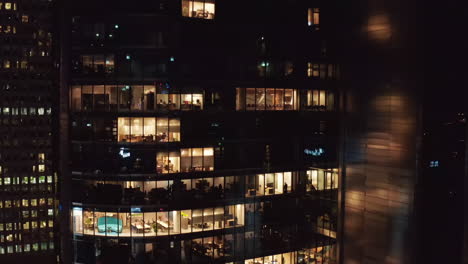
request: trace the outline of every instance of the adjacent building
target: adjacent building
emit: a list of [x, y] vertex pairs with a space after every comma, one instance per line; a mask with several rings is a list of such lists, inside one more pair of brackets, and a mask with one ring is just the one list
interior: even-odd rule
[[0, 259], [1, 263], [26, 262], [32, 259], [45, 262], [55, 261], [56, 257], [55, 228], [56, 202], [55, 198], [57, 178], [54, 159], [53, 144], [53, 125], [52, 113], [57, 87], [57, 76], [54, 63], [52, 49], [54, 41], [53, 28], [53, 9], [54, 1], [18, 1], [0, 1], [0, 201]]
[[361, 0], [349, 2], [292, 0], [277, 1], [257, 0], [222, 1], [218, 0], [54, 1], [10, 0], [0, 2], [0, 263], [172, 263], [293, 264], [461, 262], [462, 253], [463, 199], [467, 197], [464, 188], [466, 116], [458, 81], [464, 67], [449, 67], [460, 54], [462, 41], [447, 41], [459, 37], [460, 16], [439, 17], [453, 5], [423, 6], [410, 1], [375, 1]]

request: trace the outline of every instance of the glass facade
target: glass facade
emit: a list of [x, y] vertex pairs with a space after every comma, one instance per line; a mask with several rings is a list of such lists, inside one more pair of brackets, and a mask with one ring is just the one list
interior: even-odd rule
[[160, 83], [157, 85], [73, 85], [71, 88], [71, 100], [70, 104], [73, 111], [103, 111], [112, 112], [116, 111], [121, 112], [148, 112], [182, 110], [180, 111], [199, 110], [203, 110], [203, 90], [196, 88], [187, 88], [179, 90], [172, 88], [166, 83]]
[[163, 118], [165, 117], [157, 118], [147, 117], [143, 118], [131, 117], [119, 117], [117, 121], [118, 127], [117, 125], [118, 142], [128, 142], [132, 143], [139, 142], [171, 142], [180, 141], [180, 119]]
[[254, 110], [261, 111], [279, 111], [298, 110], [298, 96], [297, 89], [271, 88], [236, 88], [236, 110], [245, 110], [250, 111]]
[[269, 88], [236, 88], [236, 111], [283, 111], [300, 110], [323, 111], [335, 111], [335, 92], [328, 90], [318, 90], [320, 89], [306, 90]]
[[[77, 180], [73, 180], [75, 201], [93, 204], [97, 203], [108, 204], [115, 204], [118, 200], [131, 205], [149, 205], [161, 202], [166, 203], [175, 203], [180, 199], [187, 200], [186, 204], [199, 200], [216, 200], [249, 198], [289, 194], [299, 195], [304, 192], [323, 197], [328, 197], [335, 200], [338, 189], [338, 174], [336, 169], [312, 169], [306, 171], [282, 172], [229, 176], [208, 176], [200, 178], [181, 174], [181, 179], [172, 179], [130, 180], [126, 181], [120, 180]], [[302, 182], [306, 182], [305, 186]]]
[[244, 226], [244, 204], [238, 204], [211, 208], [192, 209], [169, 211], [143, 212], [141, 208], [119, 208], [118, 210], [108, 211], [104, 208], [94, 209], [84, 209], [80, 207], [74, 207], [72, 216], [73, 220], [73, 231], [76, 236], [82, 234], [87, 235], [113, 237], [144, 237], [167, 236], [177, 234], [184, 234], [240, 227]]
[[[71, 208], [70, 212], [73, 241], [73, 261], [77, 263], [103, 263], [118, 253], [123, 255], [117, 261], [152, 263], [269, 263], [274, 264], [335, 263], [339, 182], [336, 159], [332, 150], [336, 147], [334, 117], [338, 94], [333, 82], [335, 74], [333, 65], [322, 80], [320, 65], [316, 81], [308, 75], [308, 65], [295, 60], [297, 56], [291, 53], [280, 54], [290, 48], [275, 49], [273, 37], [258, 35], [259, 14], [266, 10], [255, 2], [240, 11], [253, 26], [245, 32], [234, 33], [225, 10], [239, 10], [239, 5], [232, 1], [220, 3], [210, 0], [181, 0], [173, 2], [158, 1], [124, 8], [109, 3], [103, 6], [114, 12], [101, 18], [95, 16], [100, 1], [72, 11], [71, 79], [68, 84], [70, 105]], [[319, 17], [313, 14], [313, 21], [318, 27]], [[228, 36], [239, 34], [238, 43]], [[238, 44], [247, 46], [238, 50]]]

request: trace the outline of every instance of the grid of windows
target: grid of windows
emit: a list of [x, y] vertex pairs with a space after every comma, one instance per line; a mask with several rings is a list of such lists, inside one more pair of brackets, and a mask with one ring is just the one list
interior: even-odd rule
[[55, 189], [57, 181], [52, 158], [52, 102], [54, 87], [54, 60], [50, 60], [52, 39], [50, 23], [52, 1], [42, 1], [32, 4], [26, 1], [5, 2], [1, 1], [0, 9], [5, 18], [0, 23], [0, 34], [2, 38], [0, 68], [0, 147], [0, 254], [20, 254], [39, 251], [52, 251], [54, 247]]
[[113, 73], [114, 71], [114, 55], [112, 54], [104, 55], [100, 54], [98, 55], [82, 55], [81, 58], [81, 63], [83, 71], [83, 73], [87, 74], [88, 73]]
[[301, 110], [328, 111], [333, 111], [335, 106], [335, 96], [333, 91], [315, 89], [311, 90], [283, 89], [273, 88], [236, 88], [236, 110], [239, 111], [245, 110], [250, 111], [282, 111], [299, 110], [299, 105]]
[[[78, 202], [112, 204], [122, 200], [127, 204], [149, 205], [168, 202], [174, 199], [185, 200], [188, 205], [190, 201], [203, 200], [213, 200], [248, 198], [288, 194], [299, 194], [305, 191], [308, 192], [338, 190], [338, 176], [336, 170], [313, 169], [305, 171], [265, 173], [248, 175], [228, 176], [215, 176], [199, 178], [186, 178], [166, 180], [126, 181], [75, 180], [74, 200]], [[336, 192], [320, 194], [335, 200]], [[307, 185], [300, 185], [303, 181]]]
[[301, 101], [301, 110], [324, 111], [333, 111], [335, 106], [335, 99], [334, 92], [325, 90], [313, 89], [315, 90], [311, 90], [301, 91], [301, 99], [306, 99]]
[[245, 110], [252, 111], [250, 110], [265, 111], [279, 111], [298, 110], [298, 96], [297, 89], [271, 88], [236, 88], [236, 110]]
[[308, 62], [307, 67], [307, 76], [310, 77], [320, 79], [336, 79], [336, 74], [337, 66], [334, 64], [316, 63]]
[[179, 151], [169, 152], [158, 152], [156, 155], [156, 165], [157, 163], [156, 172], [159, 173], [175, 173], [184, 172], [207, 171], [214, 171], [214, 152], [213, 148], [184, 148]]
[[104, 209], [84, 209], [80, 207], [73, 208], [72, 214], [74, 235], [78, 234], [113, 237], [145, 237], [164, 236], [200, 232], [239, 227], [244, 226], [244, 205], [241, 204], [216, 207], [168, 211], [148, 212], [142, 211], [142, 208], [129, 208], [116, 211], [107, 211]]
[[[264, 82], [263, 86], [272, 88], [235, 88], [222, 82], [226, 75], [216, 63], [217, 28], [201, 33], [194, 29], [212, 24], [207, 21], [215, 18], [215, 0], [180, 0], [183, 29], [193, 26], [194, 32], [177, 44], [177, 33], [163, 28], [144, 27], [147, 18], [134, 15], [136, 22], [115, 16], [115, 23], [95, 21], [94, 17], [76, 13], [73, 22], [72, 43], [84, 49], [72, 49], [72, 79], [70, 86], [72, 154], [73, 208], [71, 212], [75, 248], [80, 248], [83, 240], [93, 241], [94, 247], [88, 252], [93, 258], [103, 252], [109, 239], [128, 249], [133, 258], [152, 254], [155, 262], [169, 251], [176, 263], [211, 263], [213, 259], [226, 263], [235, 259], [240, 263], [328, 263], [326, 257], [335, 240], [336, 228], [334, 205], [337, 199], [338, 177], [334, 169], [305, 169], [311, 162], [305, 161], [299, 165], [303, 153], [297, 153], [297, 162], [288, 166], [279, 165], [281, 148], [263, 142], [270, 139], [252, 135], [267, 126], [267, 117], [297, 118], [306, 122], [313, 121], [304, 118], [318, 114], [291, 112], [300, 110], [329, 111], [334, 110], [334, 86], [321, 87], [322, 82], [309, 82], [302, 66], [288, 55], [274, 54], [274, 37], [267, 47], [264, 35], [258, 51], [261, 57], [251, 59], [239, 73], [247, 79], [234, 79], [236, 85], [246, 87], [252, 80]], [[315, 76], [311, 63], [310, 78], [333, 79], [335, 75], [333, 66], [328, 74], [328, 63], [323, 78], [320, 63]], [[308, 24], [319, 30], [319, 8], [309, 10]], [[171, 50], [166, 50], [157, 44], [160, 29], [170, 37]], [[242, 124], [232, 124], [233, 129], [224, 121], [233, 120], [236, 115], [255, 116]], [[101, 45], [121, 45], [122, 51], [109, 54], [97, 48]], [[284, 111], [284, 113], [231, 113], [235, 99], [236, 111]], [[191, 67], [192, 63], [208, 65], [209, 75]], [[164, 61], [164, 71], [156, 71], [155, 61]], [[271, 136], [291, 139], [281, 132], [271, 131]], [[308, 242], [296, 240], [299, 233], [310, 238]], [[165, 20], [168, 14], [158, 11], [157, 19]], [[297, 79], [316, 86], [308, 87], [298, 82], [290, 83]], [[78, 255], [74, 262], [87, 262]], [[179, 44], [182, 52], [172, 53]], [[264, 168], [260, 166], [261, 160], [265, 154]], [[159, 54], [150, 55], [150, 48]], [[214, 113], [215, 100], [219, 111]], [[253, 4], [246, 12], [255, 10]], [[193, 46], [191, 40], [202, 44]], [[231, 68], [241, 67], [234, 62]]]

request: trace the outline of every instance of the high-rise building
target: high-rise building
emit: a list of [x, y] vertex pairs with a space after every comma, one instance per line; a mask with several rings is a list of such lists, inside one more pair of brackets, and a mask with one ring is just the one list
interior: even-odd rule
[[453, 0], [436, 6], [405, 0], [380, 1], [260, 0], [156, 0], [112, 1], [0, 0], [0, 263], [225, 263], [236, 264], [461, 263], [468, 244], [466, 200], [466, 110], [459, 80], [465, 67], [455, 67], [463, 51], [462, 14], [456, 15]]
[[337, 255], [336, 238], [338, 223], [338, 166], [337, 157], [339, 127], [337, 113], [339, 98], [337, 81], [339, 74], [334, 47], [334, 36], [328, 4], [305, 1], [218, 1], [214, 0], [146, 1], [72, 1], [69, 12], [70, 34], [63, 56], [70, 56], [70, 76], [64, 83], [70, 93], [70, 143], [71, 175], [67, 177], [72, 195], [69, 202], [73, 245], [67, 253], [73, 263], [336, 263]]
[[57, 81], [52, 49], [54, 40], [52, 6], [55, 1], [31, 1], [16, 0], [12, 1], [0, 1], [0, 263], [26, 263], [32, 259], [39, 262], [50, 263], [56, 259], [55, 246], [54, 218], [56, 214], [55, 195], [57, 179], [53, 148], [53, 125], [52, 114], [54, 94], [57, 90]]
[[[465, 57], [461, 29], [465, 25], [461, 22], [463, 16], [458, 14], [457, 1], [449, 1], [443, 5], [426, 5], [416, 1], [397, 0], [393, 1], [377, 1], [360, 0], [348, 2], [335, 10], [340, 14], [335, 16], [346, 41], [341, 46], [342, 53], [340, 57], [344, 103], [342, 114], [344, 118], [341, 169], [343, 206], [340, 221], [343, 228], [339, 233], [340, 263], [459, 263], [462, 255], [463, 206], [464, 154], [464, 126], [462, 113], [465, 97], [460, 78], [463, 71], [458, 62], [458, 58]], [[439, 65], [452, 65], [445, 68]]]

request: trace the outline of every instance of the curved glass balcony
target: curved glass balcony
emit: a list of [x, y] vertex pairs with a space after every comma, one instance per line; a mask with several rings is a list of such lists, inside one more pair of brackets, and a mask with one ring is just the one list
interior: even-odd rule
[[153, 237], [174, 235], [225, 229], [240, 227], [244, 225], [244, 204], [236, 204], [217, 207], [169, 211], [145, 212], [141, 208], [135, 207], [118, 210], [108, 210], [101, 208], [90, 208], [74, 207], [72, 211], [73, 231], [74, 235], [86, 235], [112, 237]]

